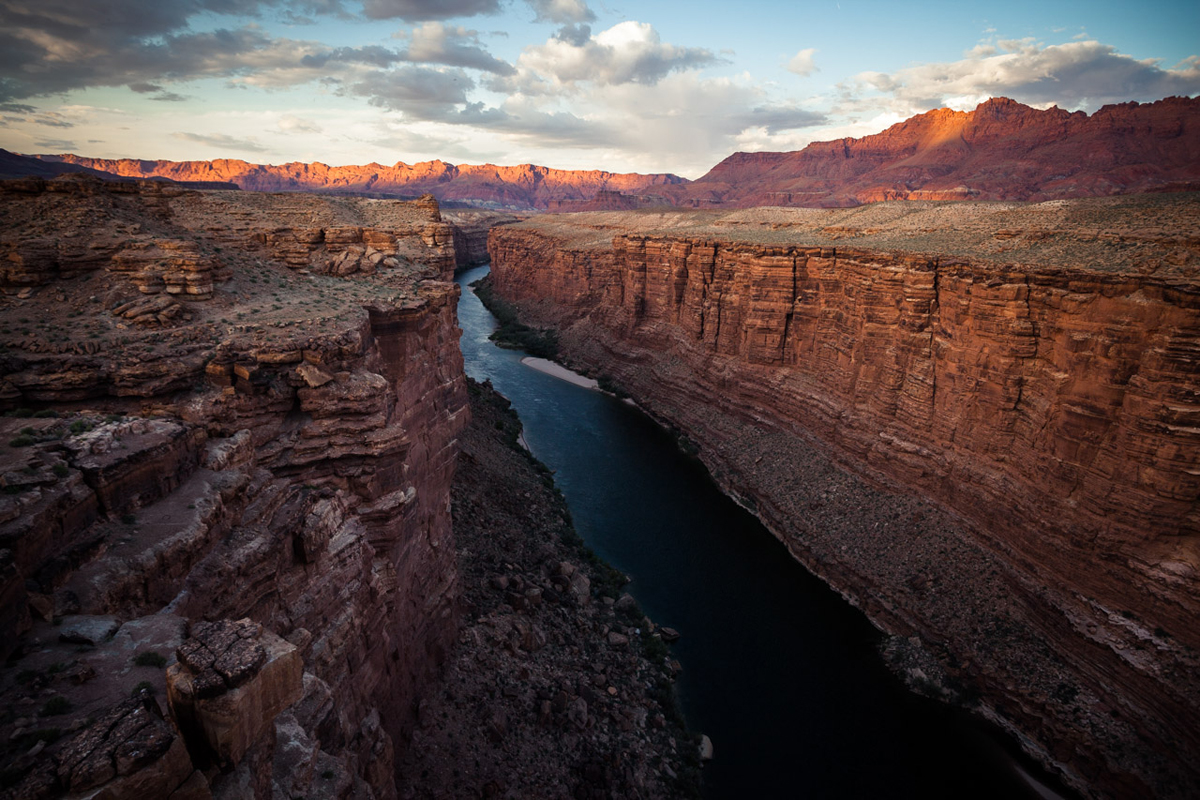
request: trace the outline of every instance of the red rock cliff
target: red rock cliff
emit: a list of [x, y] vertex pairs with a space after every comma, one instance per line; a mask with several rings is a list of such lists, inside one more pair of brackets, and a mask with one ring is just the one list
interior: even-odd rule
[[1053, 108], [1041, 111], [1005, 98], [993, 98], [967, 113], [943, 108], [921, 114], [872, 136], [814, 143], [799, 151], [784, 153], [735, 153], [690, 185], [653, 190], [680, 205], [835, 207], [895, 199], [949, 200], [1037, 200], [1200, 188], [1200, 98], [1173, 97], [1149, 104], [1128, 103], [1106, 106], [1092, 115]]
[[161, 177], [181, 182], [197, 181], [233, 183], [246, 190], [401, 194], [411, 196], [430, 193], [442, 201], [459, 201], [523, 209], [545, 209], [550, 202], [589, 200], [599, 191], [636, 192], [650, 186], [681, 184], [685, 180], [670, 174], [611, 173], [599, 170], [560, 170], [529, 164], [515, 166], [479, 165], [457, 165], [436, 161], [386, 166], [379, 164], [332, 166], [318, 162], [266, 165], [228, 159], [176, 162], [127, 159], [95, 159], [67, 154], [56, 156], [39, 156], [45, 160], [70, 164], [124, 177], [144, 178]]
[[[657, 416], [686, 433], [723, 486], [740, 496], [797, 555], [891, 631], [918, 634], [956, 675], [979, 686], [985, 713], [1026, 733], [1034, 751], [1091, 794], [1186, 796], [1200, 785], [1200, 686], [1195, 678], [1200, 602], [1200, 388], [1196, 376], [1200, 292], [1193, 280], [1167, 274], [1157, 279], [1033, 260], [1060, 234], [1034, 236], [1021, 265], [920, 253], [898, 235], [888, 249], [833, 245], [834, 219], [777, 212], [778, 220], [717, 220], [701, 234], [672, 230], [670, 216], [647, 215], [640, 224], [659, 235], [610, 232], [637, 230], [637, 215], [600, 215], [575, 223], [546, 218], [492, 231], [490, 243], [495, 289], [535, 323], [557, 326], [569, 360], [586, 369], [607, 373]], [[1003, 228], [1006, 212], [997, 211], [989, 241], [1027, 235]], [[930, 498], [934, 505], [917, 507], [879, 485]], [[812, 466], [831, 461], [850, 468], [854, 479]], [[889, 510], [862, 521], [867, 505]], [[1195, 246], [1178, 263], [1196, 265]]]
[[[4, 755], [7, 780], [23, 798], [95, 793], [113, 797], [397, 796], [396, 756], [411, 729], [421, 688], [435, 673], [456, 636], [457, 573], [448, 499], [460, 432], [468, 419], [454, 285], [435, 280], [454, 255], [429, 203], [348, 204], [298, 196], [245, 199], [240, 191], [206, 195], [150, 185], [28, 181], [0, 186], [0, 212], [6, 223], [0, 250], [0, 404], [17, 414], [0, 420], [5, 447], [0, 456], [0, 566], [4, 652], [21, 665], [0, 675], [5, 701], [30, 712], [4, 719], [5, 735], [27, 745]], [[45, 725], [32, 723], [42, 696], [58, 698]]]

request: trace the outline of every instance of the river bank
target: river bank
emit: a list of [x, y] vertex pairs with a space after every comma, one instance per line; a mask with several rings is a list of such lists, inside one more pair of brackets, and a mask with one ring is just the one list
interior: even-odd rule
[[[903, 641], [884, 640], [864, 616], [792, 559], [785, 548], [745, 509], [726, 496], [679, 436], [619, 398], [619, 385], [598, 375], [607, 393], [590, 391], [531, 369], [520, 353], [498, 348], [488, 338], [500, 327], [480, 305], [482, 268], [458, 277], [465, 288], [459, 308], [467, 373], [495, 380], [519, 409], [534, 453], [552, 467], [582, 535], [595, 550], [635, 579], [629, 588], [654, 619], [685, 634], [673, 649], [684, 666], [678, 682], [684, 712], [694, 727], [712, 735], [717, 757], [704, 770], [705, 797], [788, 796], [802, 790], [810, 797], [878, 796], [918, 798], [941, 794], [1003, 798], [1048, 796], [1030, 786], [1054, 782], [993, 730], [957, 710], [910, 693], [882, 662], [880, 650], [887, 649], [889, 661], [923, 670]], [[1018, 760], [1035, 781], [1021, 777]]]
[[452, 491], [452, 512], [463, 598], [460, 635], [440, 680], [421, 701], [416, 729], [400, 770], [403, 798], [481, 797], [672, 798], [699, 795], [697, 738], [685, 729], [673, 689], [676, 665], [633, 599], [622, 592], [625, 577], [595, 557], [575, 534], [568, 510], [547, 469], [517, 444], [522, 424], [505, 399], [488, 384], [469, 383], [472, 420], [460, 438], [461, 450]]
[[[546, 331], [572, 368], [625, 389], [646, 411], [685, 435], [720, 486], [758, 516], [794, 557], [861, 608], [876, 625], [927, 651], [978, 713], [1006, 727], [1031, 755], [1061, 773], [1078, 791], [1099, 796], [1194, 796], [1197, 692], [1191, 607], [1197, 595], [1189, 513], [1194, 491], [1195, 430], [1176, 423], [1191, 407], [1164, 398], [1193, 396], [1189, 350], [1162, 350], [1162, 341], [1190, 341], [1196, 292], [1188, 285], [1133, 274], [1119, 245], [1091, 269], [1045, 242], [1024, 252], [1029, 263], [964, 262], [916, 250], [908, 228], [892, 220], [885, 251], [825, 245], [819, 223], [770, 210], [766, 219], [721, 219], [698, 231], [692, 215], [560, 215], [491, 231], [494, 289], [525, 325]], [[1104, 213], [1123, 231], [1138, 222], [1109, 208], [1081, 203], [1071, 211]], [[951, 683], [920, 667], [912, 682], [940, 694]], [[979, 213], [976, 207], [940, 206], [936, 216]], [[1052, 239], [1070, 240], [1080, 223], [1072, 217]], [[1159, 238], [1147, 246], [1165, 257], [1175, 245]]]

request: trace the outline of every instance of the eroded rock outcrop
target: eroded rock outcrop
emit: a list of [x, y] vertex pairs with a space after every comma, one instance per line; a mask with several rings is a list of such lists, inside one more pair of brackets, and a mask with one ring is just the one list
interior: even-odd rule
[[[495, 291], [519, 306], [530, 322], [556, 327], [567, 357], [577, 366], [607, 375], [692, 441], [718, 480], [757, 513], [800, 559], [894, 632], [919, 636], [954, 678], [975, 686], [982, 712], [1023, 732], [1031, 748], [1084, 790], [1107, 796], [1143, 792], [1184, 797], [1198, 787], [1200, 686], [1195, 679], [1200, 580], [1199, 388], [1195, 377], [1200, 314], [1194, 245], [1195, 200], [1129, 200], [1061, 207], [1075, 224], [1054, 225], [1055, 209], [955, 206], [872, 211], [874, 226], [847, 226], [841, 212], [770, 211], [707, 217], [661, 214], [548, 217], [494, 230], [490, 240]], [[1178, 221], [1128, 247], [1143, 215], [1161, 213]], [[950, 513], [918, 504], [879, 486], [919, 493]], [[1079, 230], [1090, 219], [1107, 222], [1100, 237]], [[1027, 230], [1042, 211], [1041, 235], [1007, 234]], [[931, 253], [940, 236], [957, 242]]]
[[[472, 472], [471, 543], [459, 552], [452, 527], [450, 489], [470, 413], [455, 317], [458, 288], [438, 279], [455, 267], [454, 232], [431, 197], [412, 202], [184, 191], [73, 178], [0, 184], [1, 245], [21, 256], [0, 286], [0, 652], [8, 664], [0, 673], [0, 797], [385, 798], [497, 791], [497, 777], [528, 775], [535, 794], [548, 786], [580, 796], [671, 796], [691, 745], [673, 710], [669, 670], [641, 646], [654, 641], [649, 624], [618, 648], [603, 644], [618, 620], [590, 566], [561, 565], [585, 555], [566, 541], [565, 510], [527, 457], [500, 442], [492, 417], [471, 438], [488, 470]], [[487, 620], [464, 594], [458, 571], [494, 570], [500, 551], [515, 571], [512, 591], [489, 591]], [[199, 295], [171, 289], [185, 262], [210, 265], [211, 291]], [[613, 692], [600, 697], [577, 681], [577, 671], [601, 663]], [[538, 705], [510, 688], [536, 675]], [[551, 685], [574, 705], [542, 703]], [[460, 746], [479, 760], [459, 771]], [[451, 746], [413, 754], [410, 742]], [[458, 637], [464, 610], [471, 636]]]
[[[0, 689], [17, 714], [6, 717], [5, 790], [27, 798], [97, 790], [115, 797], [184, 797], [396, 796], [395, 758], [412, 728], [418, 694], [443, 662], [456, 634], [457, 571], [448, 504], [459, 432], [469, 417], [455, 315], [456, 287], [436, 279], [453, 268], [453, 244], [433, 202], [340, 201], [177, 191], [169, 194], [75, 179], [61, 186], [0, 187], [7, 253], [44, 252], [36, 270], [26, 257], [0, 288], [0, 371], [6, 417], [0, 419], [0, 561], [3, 649], [13, 666], [0, 675]], [[324, 234], [303, 270], [275, 253], [260, 234], [301, 220]], [[397, 253], [397, 262], [345, 276], [317, 274], [326, 255], [375, 246]], [[144, 323], [142, 302], [179, 297], [185, 310]]]
[[460, 209], [443, 212], [443, 220], [451, 225], [455, 252], [456, 267], [460, 269], [466, 267], [486, 263], [488, 259], [487, 242], [490, 229], [498, 225], [508, 224], [521, 218], [509, 213]]

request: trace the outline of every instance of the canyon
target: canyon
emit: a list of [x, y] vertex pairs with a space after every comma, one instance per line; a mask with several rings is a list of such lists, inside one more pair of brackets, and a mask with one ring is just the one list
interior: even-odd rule
[[1176, 98], [1080, 113], [1034, 109], [1000, 98], [969, 112], [931, 111], [873, 136], [811, 145], [798, 153], [733, 154], [702, 178], [436, 163], [348, 166], [1, 155], [0, 233], [0, 697], [0, 797], [204, 797], [673, 796], [697, 792], [697, 743], [673, 704], [674, 663], [617, 574], [580, 544], [548, 472], [520, 446], [521, 425], [492, 387], [464, 377], [454, 270], [492, 260], [491, 294], [516, 305], [523, 321], [556, 333], [562, 359], [648, 411], [801, 561], [887, 632], [881, 655], [914, 691], [969, 708], [1005, 729], [1082, 795], [1188, 797], [1200, 790], [1200, 636], [1194, 623], [1200, 604], [1200, 214], [1196, 99]]
[[[76, 175], [0, 181], [0, 633], [3, 754], [0, 797], [206, 798], [433, 796], [445, 786], [478, 793], [522, 793], [525, 782], [579, 796], [610, 791], [668, 797], [686, 783], [695, 747], [670, 711], [670, 670], [646, 654], [654, 625], [618, 599], [620, 583], [569, 542], [567, 515], [534, 463], [514, 444], [519, 425], [487, 388], [468, 385], [458, 344], [454, 267], [477, 256], [489, 218], [445, 222], [432, 195], [410, 201], [193, 190], [163, 181], [111, 181]], [[462, 462], [483, 486], [506, 484], [525, 499], [512, 509], [494, 491], [478, 497], [453, 479]], [[517, 531], [528, 541], [498, 558], [489, 537]], [[634, 613], [644, 634], [614, 646], [624, 613]], [[573, 679], [585, 664], [612, 687], [606, 694]], [[573, 743], [560, 759], [521, 772], [565, 740]], [[455, 763], [460, 746], [482, 761], [463, 775]], [[454, 666], [486, 661], [484, 676]]]
[[759, 208], [740, 211], [633, 211], [541, 216], [491, 230], [492, 291], [518, 308], [523, 322], [555, 331], [565, 363], [626, 394], [681, 437], [724, 489], [757, 514], [790, 551], [892, 635], [883, 654], [916, 690], [969, 707], [1014, 732], [1024, 747], [1086, 796], [1192, 797], [1200, 786], [1200, 694], [1195, 617], [1200, 599], [1200, 479], [1200, 392], [1195, 369], [1200, 320], [1200, 202], [1187, 193], [1036, 203], [889, 202], [845, 210]]

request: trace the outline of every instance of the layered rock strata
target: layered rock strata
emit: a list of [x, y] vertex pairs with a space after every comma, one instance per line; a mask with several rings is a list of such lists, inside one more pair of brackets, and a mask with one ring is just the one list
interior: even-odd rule
[[522, 217], [511, 214], [487, 211], [457, 210], [443, 212], [443, 219], [452, 226], [455, 256], [457, 269], [486, 263], [488, 259], [487, 242], [488, 234], [492, 227], [510, 223]]
[[491, 232], [494, 289], [534, 323], [556, 327], [566, 356], [575, 366], [608, 375], [660, 419], [684, 432], [723, 486], [753, 509], [794, 554], [859, 605], [882, 627], [916, 639], [939, 657], [948, 681], [961, 681], [978, 694], [979, 710], [1020, 732], [1027, 746], [1085, 792], [1109, 797], [1141, 793], [1185, 797], [1200, 787], [1200, 703], [1194, 619], [1200, 603], [1200, 480], [1200, 386], [1196, 379], [1200, 310], [1197, 203], [1184, 197], [1034, 206], [881, 206], [855, 213], [771, 210], [722, 215], [604, 214], [539, 218]]
[[273, 192], [326, 192], [342, 194], [412, 196], [430, 193], [440, 201], [458, 202], [482, 207], [523, 210], [543, 209], [555, 201], [574, 201], [590, 199], [599, 191], [634, 192], [653, 186], [684, 184], [684, 179], [670, 174], [613, 173], [600, 170], [560, 170], [529, 164], [512, 166], [484, 165], [456, 165], [438, 160], [430, 162], [333, 166], [317, 162], [268, 165], [229, 159], [178, 162], [125, 159], [96, 159], [67, 154], [34, 156], [49, 165], [67, 164], [92, 171], [135, 179], [166, 178], [176, 182], [229, 182], [245, 190]]
[[[457, 571], [448, 501], [459, 433], [469, 418], [455, 316], [457, 288], [436, 278], [453, 267], [453, 245], [432, 201], [405, 204], [185, 191], [74, 180], [0, 187], [5, 272], [0, 287], [0, 405], [0, 552], [2, 646], [10, 664], [0, 675], [6, 705], [3, 792], [16, 798], [99, 792], [110, 797], [396, 797], [396, 757], [412, 729], [417, 699], [456, 639]], [[319, 274], [321, 258], [368, 242], [395, 248], [404, 258], [348, 277]], [[267, 237], [299, 224], [325, 233], [302, 269], [269, 247]], [[179, 299], [184, 309], [144, 325], [126, 306], [158, 297]], [[186, 280], [196, 264], [210, 264], [211, 286]]]
[[630, 210], [660, 205], [702, 208], [771, 206], [846, 207], [888, 200], [1039, 200], [1200, 189], [1196, 145], [1200, 113], [1199, 99], [1175, 96], [1153, 102], [1106, 105], [1093, 114], [1034, 108], [1003, 97], [990, 98], [969, 112], [942, 108], [917, 115], [870, 136], [812, 143], [799, 152], [735, 152], [694, 182], [669, 174], [617, 174], [596, 170], [557, 170], [538, 166], [454, 165], [439, 161], [412, 164], [331, 166], [319, 162], [266, 165], [226, 159], [177, 162], [127, 159], [107, 160], [67, 154], [24, 157], [0, 151], [0, 176], [53, 175], [67, 168], [133, 180], [168, 179], [182, 186], [220, 188], [221, 182], [250, 190], [410, 197], [429, 192], [441, 201], [493, 209], [569, 211]]

